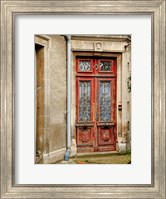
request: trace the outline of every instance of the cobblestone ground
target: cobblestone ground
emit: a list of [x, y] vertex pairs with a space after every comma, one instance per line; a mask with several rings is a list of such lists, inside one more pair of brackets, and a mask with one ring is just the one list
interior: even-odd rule
[[85, 156], [73, 158], [70, 158], [69, 161], [61, 161], [56, 164], [131, 164], [131, 156], [130, 154], [122, 155], [111, 155], [113, 154], [109, 155], [93, 156]]

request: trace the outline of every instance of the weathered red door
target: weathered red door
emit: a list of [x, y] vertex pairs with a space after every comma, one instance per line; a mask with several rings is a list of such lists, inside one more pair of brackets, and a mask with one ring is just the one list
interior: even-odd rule
[[112, 58], [85, 58], [77, 57], [76, 62], [76, 126], [77, 148], [78, 152], [107, 151], [112, 151], [116, 150], [116, 138], [117, 140], [116, 131], [116, 59]]

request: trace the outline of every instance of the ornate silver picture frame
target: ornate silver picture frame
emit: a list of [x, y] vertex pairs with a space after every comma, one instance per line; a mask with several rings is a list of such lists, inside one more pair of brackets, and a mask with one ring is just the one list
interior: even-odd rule
[[[165, 138], [166, 129], [165, 120], [165, 111], [166, 107], [165, 100], [166, 99], [165, 90], [166, 83], [165, 78], [166, 73], [165, 60], [166, 55], [165, 52], [165, 37], [166, 33], [165, 28], [165, 0], [142, 0], [138, 1], [134, 0], [130, 1], [125, 0], [109, 1], [77, 1], [73, 0], [69, 1], [33, 1], [29, 0], [25, 1], [9, 1], [1, 0], [1, 198], [85, 198], [145, 198], [162, 199], [166, 198], [166, 181]], [[152, 67], [152, 86], [152, 108], [151, 115], [152, 125], [151, 129], [152, 139], [152, 181], [150, 185], [115, 185], [111, 184], [91, 185], [84, 184], [68, 185], [51, 185], [47, 184], [43, 185], [16, 185], [14, 182], [14, 151], [15, 141], [14, 137], [15, 133], [15, 106], [15, 81], [14, 77], [15, 65], [15, 55], [14, 26], [16, 16], [25, 14], [23, 15], [38, 14], [42, 15], [61, 14], [78, 14], [84, 15], [89, 14], [102, 15], [127, 15], [131, 14], [142, 15], [150, 15], [152, 24], [152, 53], [152, 59], [151, 63]]]

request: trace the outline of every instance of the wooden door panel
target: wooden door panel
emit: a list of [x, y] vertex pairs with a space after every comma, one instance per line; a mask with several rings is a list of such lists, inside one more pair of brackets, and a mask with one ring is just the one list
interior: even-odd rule
[[114, 144], [114, 130], [113, 126], [112, 128], [103, 128], [99, 127], [98, 130], [98, 144], [99, 146]]
[[82, 128], [78, 127], [77, 130], [77, 142], [78, 146], [93, 146], [93, 137], [92, 128]]
[[100, 145], [98, 148], [98, 152], [102, 152], [111, 151], [116, 151], [116, 146], [114, 145], [110, 145], [108, 146], [104, 146], [100, 147]]
[[80, 58], [76, 60], [76, 69], [77, 75], [76, 82], [76, 131], [77, 151], [80, 152], [105, 151], [109, 151], [116, 150], [116, 67], [116, 60], [108, 59], [98, 59]]
[[94, 84], [94, 80], [95, 79], [87, 77], [89, 78], [77, 78], [77, 94], [76, 98], [77, 104], [77, 125], [76, 123], [77, 148], [78, 152], [81, 152], [94, 151], [94, 128], [93, 113], [94, 115], [93, 107], [94, 95], [93, 90]]
[[77, 151], [80, 152], [93, 152], [94, 150], [94, 139], [93, 128], [85, 128], [77, 127]]
[[98, 151], [106, 151], [114, 149], [115, 151], [116, 146], [116, 142], [114, 130], [114, 126], [108, 128], [102, 127], [98, 127]]
[[97, 97], [98, 103], [98, 109], [97, 107], [99, 118], [97, 124], [98, 148], [98, 151], [110, 151], [116, 148], [116, 137], [115, 133], [116, 127], [116, 85], [115, 78], [99, 78], [98, 81], [98, 93]]

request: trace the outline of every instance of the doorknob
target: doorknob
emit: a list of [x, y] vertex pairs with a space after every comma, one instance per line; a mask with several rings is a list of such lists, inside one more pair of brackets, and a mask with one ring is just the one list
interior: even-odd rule
[[84, 122], [83, 127], [84, 130], [88, 128], [87, 127]]
[[104, 123], [104, 128], [108, 128], [107, 129], [111, 127], [111, 125], [107, 123]]

